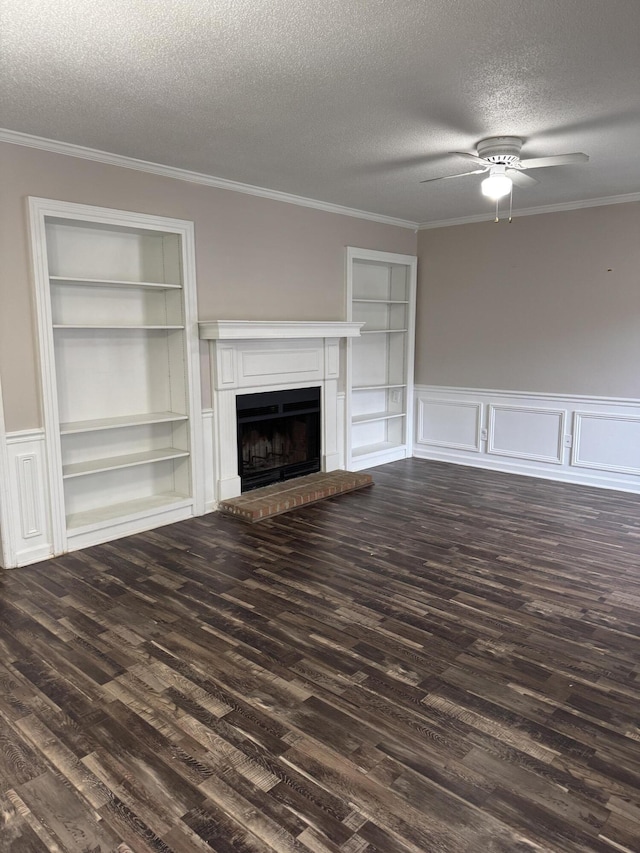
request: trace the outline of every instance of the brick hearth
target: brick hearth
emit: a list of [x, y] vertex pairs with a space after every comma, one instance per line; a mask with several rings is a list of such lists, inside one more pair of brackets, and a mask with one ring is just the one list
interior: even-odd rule
[[338, 471], [327, 473], [317, 473], [246, 492], [240, 496], [222, 501], [219, 506], [220, 510], [251, 522], [255, 522], [331, 497], [372, 485], [373, 481], [370, 474]]

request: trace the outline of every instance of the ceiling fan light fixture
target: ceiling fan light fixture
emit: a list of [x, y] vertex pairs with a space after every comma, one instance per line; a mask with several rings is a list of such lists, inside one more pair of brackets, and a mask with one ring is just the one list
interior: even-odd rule
[[504, 166], [498, 166], [492, 168], [489, 176], [481, 182], [481, 190], [483, 195], [495, 201], [506, 196], [511, 192], [512, 186], [512, 179], [506, 175]]

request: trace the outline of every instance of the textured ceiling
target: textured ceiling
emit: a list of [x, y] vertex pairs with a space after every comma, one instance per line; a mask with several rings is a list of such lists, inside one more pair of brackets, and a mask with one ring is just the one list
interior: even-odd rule
[[0, 0], [2, 19], [0, 125], [15, 130], [421, 223], [482, 214], [490, 204], [479, 195], [479, 176], [424, 185], [422, 179], [466, 170], [464, 161], [445, 152], [473, 149], [479, 139], [496, 134], [524, 137], [523, 158], [583, 150], [591, 156], [590, 164], [537, 171], [538, 187], [514, 191], [515, 209], [572, 202], [640, 191], [640, 0], [321, 0], [107, 0]]

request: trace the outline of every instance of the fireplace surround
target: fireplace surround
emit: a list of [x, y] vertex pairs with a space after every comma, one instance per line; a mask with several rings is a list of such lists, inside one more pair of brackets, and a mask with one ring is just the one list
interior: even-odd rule
[[219, 321], [199, 322], [200, 338], [208, 342], [211, 374], [211, 390], [213, 414], [213, 451], [216, 502], [241, 495], [242, 487], [238, 449], [237, 397], [241, 395], [316, 387], [320, 396], [319, 461], [320, 471], [329, 472], [345, 467], [340, 457], [340, 444], [345, 428], [338, 409], [338, 386], [340, 379], [340, 340], [359, 336], [361, 323], [338, 321]]

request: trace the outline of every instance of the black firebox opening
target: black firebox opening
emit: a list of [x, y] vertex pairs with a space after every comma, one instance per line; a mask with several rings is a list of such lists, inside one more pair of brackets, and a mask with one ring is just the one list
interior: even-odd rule
[[238, 458], [239, 475], [243, 492], [272, 483], [315, 472], [320, 471], [320, 387], [240, 395], [236, 399]]

